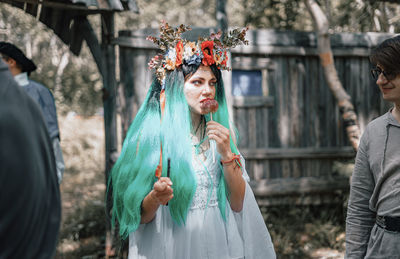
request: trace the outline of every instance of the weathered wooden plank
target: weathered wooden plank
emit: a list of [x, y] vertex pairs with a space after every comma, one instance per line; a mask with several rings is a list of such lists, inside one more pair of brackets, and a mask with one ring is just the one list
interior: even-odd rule
[[148, 68], [147, 65], [148, 61], [148, 57], [147, 53], [139, 49], [135, 49], [132, 54], [134, 62], [134, 67], [136, 68], [132, 71], [134, 80], [135, 89], [135, 93], [137, 96], [138, 104], [139, 108], [140, 106], [143, 102], [147, 94], [150, 84], [151, 83], [146, 80], [146, 72], [148, 72]]
[[[153, 70], [152, 70], [147, 67], [145, 75], [145, 79], [148, 85], [150, 86], [154, 79], [155, 79], [155, 75]], [[148, 61], [147, 63], [158, 53], [155, 51], [149, 51], [145, 54], [147, 54], [147, 56], [146, 60]]]
[[278, 87], [277, 91], [278, 95], [278, 105], [279, 109], [277, 114], [278, 132], [281, 147], [289, 147], [290, 123], [289, 100], [289, 80], [288, 76], [289, 70], [288, 60], [283, 58], [279, 58], [279, 78], [280, 84], [277, 85]]
[[248, 132], [249, 138], [248, 136], [249, 141], [248, 146], [250, 148], [256, 148], [257, 146], [257, 130], [256, 132], [257, 126], [256, 113], [256, 109], [252, 108], [248, 109], [247, 110], [247, 122]]
[[232, 68], [234, 69], [247, 70], [258, 70], [263, 69], [270, 70], [274, 70], [276, 69], [276, 65], [271, 59], [271, 58], [256, 56], [249, 57], [247, 56], [240, 55], [240, 53], [236, 53], [239, 55], [234, 56], [232, 59]]
[[[278, 90], [279, 86], [278, 83], [280, 82], [279, 77], [279, 73], [278, 69], [275, 70], [270, 72], [269, 75], [268, 79], [269, 81], [268, 88], [270, 95], [274, 98], [273, 100], [273, 104], [269, 110], [268, 108], [268, 137], [267, 142], [269, 147], [279, 147], [280, 143], [278, 135], [278, 128], [277, 130], [278, 125], [277, 122], [278, 118], [277, 116], [279, 108], [278, 103], [279, 105], [278, 98]], [[274, 62], [276, 63], [277, 62], [276, 58], [274, 58]]]
[[[256, 30], [249, 30], [246, 35], [246, 37], [253, 46], [302, 46], [306, 48], [317, 48], [317, 38], [314, 32], [281, 31], [270, 30], [266, 29], [258, 29]], [[344, 49], [349, 48], [353, 49], [356, 48], [372, 48], [385, 39], [394, 36], [394, 34], [388, 33], [376, 33], [371, 32], [367, 33], [337, 33], [330, 36], [332, 48]], [[194, 38], [188, 40], [196, 40], [198, 35], [206, 35], [215, 30], [215, 28], [195, 28], [191, 31], [184, 34], [184, 37], [189, 37]], [[129, 37], [137, 35], [158, 35], [158, 29], [144, 28], [146, 29], [140, 29], [133, 32], [128, 31], [123, 35]], [[235, 52], [241, 52], [239, 48], [234, 48]]]
[[133, 76], [133, 72], [135, 68], [133, 63], [132, 54], [133, 50], [125, 48], [120, 48], [120, 68], [123, 68], [120, 74], [120, 85], [122, 89], [123, 97], [121, 103], [121, 113], [122, 119], [121, 123], [122, 129], [122, 136], [124, 140], [127, 131], [137, 112], [138, 108], [138, 102], [135, 93], [135, 82]]
[[305, 90], [305, 104], [307, 104], [304, 109], [305, 113], [304, 115], [305, 117], [304, 132], [305, 130], [305, 146], [315, 146], [316, 140], [316, 135], [314, 131], [314, 126], [315, 121], [319, 121], [317, 117], [315, 117], [315, 112], [320, 113], [319, 107], [317, 105], [320, 99], [317, 95], [318, 91], [321, 86], [318, 85], [318, 81], [319, 77], [317, 76], [318, 70], [316, 70], [318, 63], [318, 58], [307, 58], [306, 63], [307, 75], [315, 75], [313, 76], [308, 76], [306, 85]]
[[255, 129], [252, 130], [256, 132], [256, 137], [257, 141], [256, 144], [256, 148], [263, 148], [268, 147], [268, 130], [269, 132], [268, 125], [268, 109], [266, 108], [257, 108], [259, 109], [255, 109], [256, 115], [256, 122], [257, 124]]
[[[334, 99], [332, 94], [331, 93], [332, 99], [332, 103], [334, 100], [334, 105], [332, 109], [332, 113], [330, 113], [335, 115], [336, 116], [331, 116], [331, 120], [328, 122], [330, 123], [334, 122], [337, 127], [331, 127], [333, 126], [329, 125], [326, 126], [332, 128], [333, 132], [332, 131], [333, 136], [331, 136], [327, 135], [326, 137], [328, 140], [327, 145], [333, 146], [344, 146], [343, 142], [343, 138], [341, 137], [343, 134], [343, 128], [341, 128], [341, 121], [342, 123], [341, 115], [338, 110], [336, 101]], [[335, 63], [338, 73], [339, 79], [345, 89], [349, 88], [349, 87], [345, 82], [345, 75], [347, 74], [348, 70], [346, 67], [347, 62], [347, 58], [337, 58], [335, 59]], [[337, 122], [339, 119], [339, 125]]]
[[331, 204], [335, 204], [339, 205], [343, 204], [344, 196], [345, 191], [341, 190], [330, 193], [322, 193], [324, 194], [317, 193], [296, 195], [284, 196], [276, 196], [270, 197], [256, 196], [258, 205], [261, 207], [267, 207], [287, 205], [291, 206], [296, 205], [312, 205]]
[[245, 167], [247, 171], [248, 175], [250, 179], [254, 179], [255, 178], [254, 173], [254, 166], [253, 166], [255, 162], [255, 160], [247, 159], [246, 159], [245, 163]]
[[247, 109], [243, 108], [239, 108], [241, 109], [236, 109], [236, 118], [237, 118], [236, 122], [237, 128], [239, 132], [239, 146], [242, 150], [242, 148], [247, 148], [249, 144], [248, 136], [249, 138], [249, 136], [247, 120]]
[[270, 178], [268, 179], [278, 179], [282, 178], [282, 165], [280, 160], [270, 160]]
[[281, 178], [287, 178], [291, 177], [291, 174], [290, 161], [286, 159], [282, 159], [284, 160], [281, 160]]
[[27, 4], [24, 6], [24, 10], [25, 12], [30, 14], [35, 17], [36, 17], [38, 10], [38, 5], [36, 4], [25, 3]]
[[260, 179], [265, 179], [264, 174], [264, 166], [263, 161], [255, 160], [253, 160], [253, 178], [251, 178], [257, 181], [262, 180]]
[[301, 161], [300, 161], [297, 159], [293, 159], [289, 162], [291, 162], [291, 177], [296, 178], [298, 178], [302, 176], [302, 173], [304, 169], [302, 166]]
[[270, 96], [234, 96], [233, 99], [233, 107], [242, 108], [248, 108], [252, 107], [253, 108], [258, 107], [262, 108], [263, 107], [272, 107], [274, 102], [274, 98]]
[[301, 88], [299, 81], [301, 81], [304, 74], [304, 68], [298, 58], [290, 58], [289, 61], [290, 70], [289, 77], [290, 77], [289, 82], [289, 100], [290, 130], [289, 139], [290, 147], [299, 147], [301, 142], [301, 122], [302, 116], [301, 113], [303, 103], [301, 98], [300, 100], [301, 95], [299, 92], [301, 91], [300, 86]]
[[304, 177], [300, 178], [289, 178], [279, 179], [252, 181], [249, 183], [253, 191], [256, 196], [265, 196], [269, 197], [278, 196], [297, 195], [317, 193], [331, 193], [337, 190], [347, 190], [349, 187], [349, 179], [344, 177], [329, 178], [315, 177]]
[[[48, 1], [40, 1], [40, 3], [43, 7], [41, 8], [49, 8], [59, 10], [72, 10], [79, 11], [82, 15], [89, 14], [100, 13], [104, 11], [104, 10], [97, 8], [89, 7], [78, 4], [68, 3], [64, 2]], [[22, 9], [23, 9], [24, 3], [28, 3], [33, 5], [37, 5], [39, 4], [38, 0], [12, 0], [14, 1], [6, 0], [2, 0], [2, 2], [5, 2], [13, 5]]]
[[[314, 65], [314, 70], [316, 74], [318, 74], [315, 86], [314, 87], [314, 98], [318, 98], [316, 100], [317, 102], [324, 99], [320, 98], [321, 94], [322, 93], [327, 93], [327, 86], [322, 66], [320, 64], [320, 60], [316, 58]], [[323, 124], [323, 123], [321, 115], [324, 116], [321, 110], [315, 109], [311, 109], [311, 113], [314, 119], [312, 121], [312, 127], [313, 135], [315, 136], [314, 141], [312, 146], [314, 146], [318, 147], [323, 146], [322, 142], [323, 138], [323, 133], [321, 136], [321, 128]], [[322, 108], [323, 107], [328, 104], [326, 102], [321, 104]], [[314, 107], [318, 106], [316, 105], [316, 103]]]
[[333, 159], [338, 158], [354, 158], [355, 154], [354, 150], [350, 147], [341, 147], [323, 148], [305, 147], [303, 148], [262, 148], [255, 149], [245, 148], [241, 148], [241, 152], [246, 159], [269, 159], [267, 160], [276, 159], [303, 159], [307, 158], [314, 159], [320, 159], [329, 158]]
[[268, 160], [261, 160], [261, 161], [263, 164], [263, 179], [269, 179], [271, 178], [270, 165], [270, 161]]
[[[232, 53], [251, 54], [255, 54], [259, 55], [266, 54], [270, 55], [289, 56], [309, 56], [318, 57], [318, 49], [310, 47], [294, 46], [261, 46], [247, 45], [245, 46], [240, 46], [234, 49], [232, 49]], [[333, 55], [336, 57], [347, 57], [351, 56], [368, 57], [370, 53], [370, 48], [355, 47], [353, 48], [332, 48]]]

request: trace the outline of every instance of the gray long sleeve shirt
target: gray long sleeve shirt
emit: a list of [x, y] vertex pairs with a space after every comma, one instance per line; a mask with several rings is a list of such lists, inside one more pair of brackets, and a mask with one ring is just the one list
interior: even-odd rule
[[346, 258], [364, 258], [367, 253], [371, 230], [375, 222], [376, 215], [385, 216], [400, 217], [400, 124], [389, 111], [389, 112], [369, 123], [361, 139], [353, 173], [348, 208], [346, 223]]
[[49, 89], [42, 85], [34, 81], [28, 79], [28, 76], [26, 72], [14, 76], [14, 78], [17, 82], [34, 101], [38, 104], [41, 109], [47, 126], [48, 132], [52, 141], [53, 148], [56, 161], [57, 173], [59, 183], [61, 183], [65, 166], [61, 148], [60, 144], [59, 131], [56, 109], [54, 98], [52, 94]]

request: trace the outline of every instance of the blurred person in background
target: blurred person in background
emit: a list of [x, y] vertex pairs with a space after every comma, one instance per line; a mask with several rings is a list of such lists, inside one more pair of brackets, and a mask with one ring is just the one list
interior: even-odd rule
[[58, 179], [56, 173], [56, 166], [51, 142], [43, 116], [38, 106], [17, 84], [10, 73], [7, 65], [0, 59], [0, 258], [48, 259], [53, 258], [57, 242], [61, 217], [61, 206]]
[[0, 42], [0, 54], [3, 60], [8, 66], [11, 73], [17, 82], [26, 92], [40, 107], [44, 116], [49, 134], [52, 141], [53, 148], [56, 161], [58, 181], [61, 183], [65, 167], [62, 152], [60, 145], [60, 136], [57, 117], [56, 108], [53, 95], [48, 88], [28, 78], [31, 72], [36, 70], [36, 66], [33, 61], [27, 58], [21, 50], [11, 43], [4, 42]]
[[393, 103], [393, 107], [388, 112], [369, 123], [362, 136], [357, 154], [351, 185], [346, 224], [346, 258], [400, 258], [400, 35], [386, 40], [373, 50], [370, 56], [370, 60], [375, 67], [371, 71], [382, 94], [384, 100]]

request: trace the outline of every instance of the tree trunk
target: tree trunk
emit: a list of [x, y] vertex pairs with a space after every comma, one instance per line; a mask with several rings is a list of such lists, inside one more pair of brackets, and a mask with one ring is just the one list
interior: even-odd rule
[[360, 137], [360, 129], [359, 129], [357, 116], [354, 110], [354, 106], [351, 102], [351, 98], [344, 89], [338, 77], [336, 69], [334, 65], [334, 61], [330, 43], [330, 38], [328, 33], [329, 25], [328, 21], [324, 13], [318, 4], [313, 0], [305, 0], [305, 3], [313, 19], [318, 35], [318, 49], [320, 60], [324, 70], [324, 74], [329, 87], [336, 99], [340, 111], [343, 118], [348, 138], [353, 148], [357, 151]]
[[63, 97], [61, 91], [62, 76], [64, 72], [64, 71], [67, 66], [69, 62], [69, 58], [70, 56], [68, 48], [62, 47], [64, 48], [61, 48], [62, 51], [66, 51], [62, 54], [62, 56], [58, 65], [57, 68], [55, 76], [54, 85], [53, 91], [55, 96], [58, 101], [63, 101]]

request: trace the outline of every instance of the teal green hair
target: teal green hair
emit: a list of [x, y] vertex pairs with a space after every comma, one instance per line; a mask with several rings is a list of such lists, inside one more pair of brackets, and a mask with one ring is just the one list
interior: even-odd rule
[[[165, 110], [161, 121], [161, 115], [159, 98], [161, 87], [156, 78], [151, 85], [145, 100], [128, 130], [120, 155], [111, 172], [111, 180], [113, 196], [113, 209], [112, 214], [113, 222], [118, 219], [120, 234], [124, 239], [139, 226], [141, 218], [141, 204], [146, 195], [151, 191], [155, 180], [155, 171], [160, 159], [160, 147], [162, 142], [162, 176], [167, 176], [167, 159], [171, 158], [170, 177], [173, 183], [174, 197], [169, 203], [170, 213], [173, 220], [180, 225], [185, 223], [186, 217], [196, 190], [196, 181], [192, 164], [192, 143], [190, 137], [192, 126], [190, 111], [183, 91], [184, 83], [184, 74], [180, 68], [167, 74], [165, 84], [165, 95], [166, 99]], [[210, 67], [217, 78], [215, 99], [220, 103], [217, 112], [213, 114], [213, 120], [230, 129], [229, 117], [221, 73], [214, 65]], [[221, 215], [226, 221], [226, 202], [229, 197], [223, 172], [221, 172], [217, 194]], [[231, 136], [230, 144], [232, 152], [238, 154], [238, 151]], [[194, 73], [198, 67], [194, 67], [190, 73]]]

